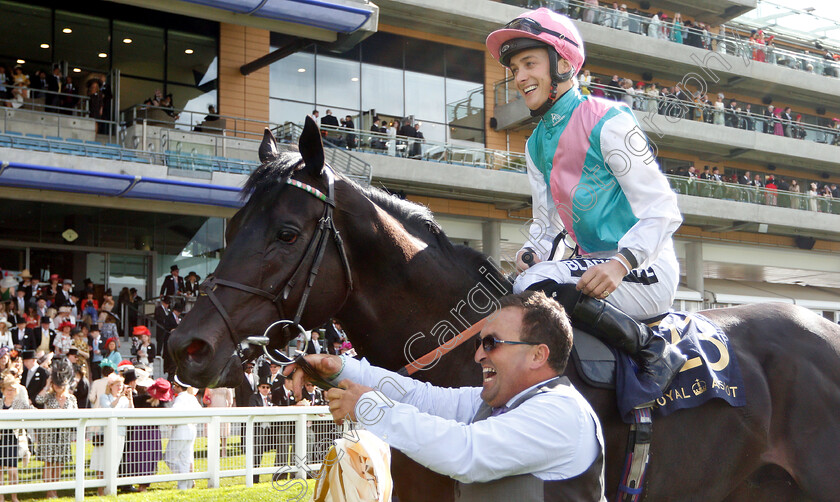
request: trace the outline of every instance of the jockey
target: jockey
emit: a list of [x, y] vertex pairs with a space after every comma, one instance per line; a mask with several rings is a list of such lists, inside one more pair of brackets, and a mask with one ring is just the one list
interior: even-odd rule
[[[523, 271], [514, 283], [514, 293], [529, 289], [541, 289], [561, 303], [574, 321], [608, 343], [629, 353], [640, 366], [639, 380], [646, 389], [664, 391], [687, 360], [679, 350], [638, 320], [649, 319], [670, 309], [679, 282], [679, 268], [671, 237], [682, 221], [675, 197], [662, 173], [631, 110], [623, 103], [581, 95], [575, 77], [585, 60], [584, 44], [578, 31], [570, 19], [543, 7], [523, 14], [488, 36], [486, 43], [490, 54], [513, 73], [514, 81], [532, 115], [540, 120], [527, 142], [526, 158], [533, 199], [533, 220], [528, 241], [517, 254], [517, 267]], [[558, 247], [568, 234], [576, 246], [570, 260], [557, 255]]]

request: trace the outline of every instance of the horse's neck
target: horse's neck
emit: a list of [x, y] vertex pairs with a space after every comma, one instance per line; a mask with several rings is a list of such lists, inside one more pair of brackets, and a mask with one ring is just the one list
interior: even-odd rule
[[[491, 300], [505, 294], [504, 286], [486, 278], [494, 272], [488, 264], [483, 272], [480, 265], [463, 263], [451, 251], [411, 235], [389, 215], [378, 214], [382, 217], [370, 237], [372, 241], [361, 240], [368, 257], [363, 263], [354, 264], [359, 286], [338, 316], [358, 351], [376, 364], [392, 370], [407, 364], [409, 357], [416, 358], [437, 348], [454, 334], [462, 331], [485, 315], [487, 311], [477, 307], [486, 307]], [[460, 350], [457, 355], [447, 357], [463, 367], [467, 356]], [[371, 256], [370, 249], [376, 249], [377, 256]], [[411, 340], [410, 350], [405, 349]]]

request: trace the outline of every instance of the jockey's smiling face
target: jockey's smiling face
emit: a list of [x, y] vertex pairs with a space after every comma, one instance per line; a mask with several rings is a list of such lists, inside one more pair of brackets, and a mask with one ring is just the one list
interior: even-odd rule
[[[481, 346], [477, 349], [474, 360], [481, 365], [483, 374], [483, 389], [480, 397], [491, 407], [502, 407], [513, 397], [533, 384], [530, 378], [533, 368], [535, 346], [529, 345], [498, 344], [488, 353]], [[516, 307], [505, 307], [490, 317], [479, 336], [483, 338], [490, 336], [502, 341], [521, 341], [523, 311]]]
[[[521, 51], [510, 58], [509, 67], [513, 74], [516, 87], [525, 100], [526, 106], [531, 110], [536, 110], [548, 100], [551, 88], [550, 65], [550, 59], [546, 48], [534, 48]], [[570, 70], [569, 62], [561, 58], [558, 63], [560, 73]]]

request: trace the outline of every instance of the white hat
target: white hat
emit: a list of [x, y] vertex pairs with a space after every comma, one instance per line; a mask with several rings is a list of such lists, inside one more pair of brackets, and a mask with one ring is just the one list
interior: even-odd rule
[[5, 288], [17, 287], [18, 283], [12, 276], [9, 275], [4, 277], [0, 283], [0, 287]]
[[136, 383], [137, 386], [147, 388], [154, 384], [154, 380], [151, 379], [148, 372], [142, 369], [137, 368], [135, 369]]

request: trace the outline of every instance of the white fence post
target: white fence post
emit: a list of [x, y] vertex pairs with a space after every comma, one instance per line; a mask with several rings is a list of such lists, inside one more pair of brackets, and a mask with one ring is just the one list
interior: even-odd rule
[[111, 417], [107, 419], [104, 436], [104, 443], [106, 463], [104, 467], [105, 491], [105, 495], [117, 495], [117, 478], [120, 461], [120, 453], [116, 447], [118, 440], [118, 417]]
[[246, 486], [249, 487], [253, 486], [253, 480], [254, 468], [256, 467], [253, 462], [255, 445], [255, 438], [254, 427], [255, 417], [250, 415], [244, 425], [246, 430], [245, 433], [246, 440], [245, 457], [245, 468]]
[[85, 436], [87, 419], [81, 419], [77, 425], [76, 430], [76, 447], [75, 470], [75, 501], [82, 501], [84, 498], [85, 464], [85, 454], [86, 447]]
[[311, 463], [312, 459], [307, 458], [307, 449], [306, 445], [307, 437], [307, 415], [302, 413], [296, 416], [295, 439], [295, 446], [292, 461], [294, 463], [293, 467], [297, 470], [296, 477], [302, 479], [306, 479], [307, 470], [300, 467]]
[[212, 416], [209, 421], [207, 433], [207, 470], [210, 475], [207, 486], [209, 488], [215, 488], [219, 487], [220, 479], [220, 425], [221, 421], [219, 416]]

